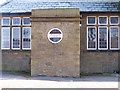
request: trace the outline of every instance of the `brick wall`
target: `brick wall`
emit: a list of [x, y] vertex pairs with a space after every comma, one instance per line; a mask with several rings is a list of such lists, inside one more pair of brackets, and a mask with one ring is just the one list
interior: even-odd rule
[[3, 51], [2, 54], [2, 69], [6, 71], [23, 71], [30, 72], [31, 59], [30, 56], [31, 56], [30, 51]]
[[119, 65], [118, 61], [120, 60], [120, 55], [119, 51], [108, 51], [110, 50], [101, 51], [97, 50], [93, 51], [88, 51], [87, 48], [87, 32], [86, 28], [87, 29], [86, 21], [87, 16], [99, 16], [103, 15], [104, 16], [111, 15], [109, 16], [118, 15], [118, 13], [111, 14], [105, 13], [93, 13], [89, 14], [82, 14], [82, 19], [81, 24], [82, 22], [81, 30], [80, 35], [81, 33], [81, 53], [80, 55], [81, 65], [80, 67], [82, 75], [84, 73], [112, 73], [116, 71], [120, 71], [118, 67], [119, 66], [118, 63]]

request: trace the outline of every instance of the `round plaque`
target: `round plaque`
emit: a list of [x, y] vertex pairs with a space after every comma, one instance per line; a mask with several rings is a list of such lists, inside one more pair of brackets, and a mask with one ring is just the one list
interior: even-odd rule
[[48, 40], [53, 43], [58, 43], [62, 40], [63, 36], [63, 34], [61, 30], [57, 28], [55, 28], [51, 29], [48, 33]]

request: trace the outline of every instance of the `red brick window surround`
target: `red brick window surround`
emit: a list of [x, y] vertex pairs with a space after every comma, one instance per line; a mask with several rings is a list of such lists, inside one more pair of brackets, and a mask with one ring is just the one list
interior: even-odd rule
[[19, 17], [15, 16], [17, 17], [2, 17], [1, 20], [1, 49], [4, 50], [31, 50], [31, 27], [30, 18], [28, 17]]
[[107, 16], [87, 16], [87, 50], [120, 50], [120, 31], [119, 33], [120, 28], [119, 23], [120, 25], [120, 17], [118, 16], [109, 16], [105, 15]]

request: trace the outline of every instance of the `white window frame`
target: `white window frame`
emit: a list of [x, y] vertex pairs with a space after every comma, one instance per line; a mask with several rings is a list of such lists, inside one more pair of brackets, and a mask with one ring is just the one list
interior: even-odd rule
[[9, 48], [3, 48], [2, 43], [3, 43], [2, 40], [3, 35], [2, 34], [3, 28], [5, 28], [9, 29], [9, 35], [10, 33], [10, 27], [4, 27], [2, 28], [1, 29], [1, 49], [4, 50], [9, 50], [10, 48], [10, 35], [9, 38]]
[[[21, 48], [21, 28], [19, 27], [13, 27], [12, 30], [12, 50], [20, 50]], [[19, 33], [20, 43], [20, 47], [18, 48], [13, 48], [13, 29], [15, 28], [19, 28]]]
[[[11, 17], [2, 17], [1, 21], [1, 25], [4, 26], [10, 26], [11, 19], [9, 18]], [[5, 25], [3, 24], [3, 20], [4, 18], [8, 18], [9, 20], [9, 25]]]
[[[110, 25], [119, 25], [119, 19], [120, 21], [119, 16], [111, 16], [110, 15], [109, 20]], [[111, 17], [118, 17], [118, 23], [116, 24], [112, 24], [111, 21]]]
[[30, 26], [31, 25], [31, 21], [30, 24], [24, 24], [24, 18], [29, 18], [30, 20], [30, 17], [23, 17], [22, 20], [22, 25], [26, 26]]
[[[21, 26], [21, 17], [13, 17], [12, 20], [12, 26]], [[13, 19], [15, 18], [19, 18], [20, 20], [19, 24], [13, 24]]]
[[[98, 16], [98, 25], [108, 25], [108, 16]], [[101, 17], [106, 17], [107, 19], [106, 24], [100, 24], [99, 21], [100, 21], [99, 18]]]
[[[23, 48], [23, 37], [24, 39], [23, 34], [23, 29], [26, 28], [30, 28], [30, 33], [31, 35], [31, 27], [23, 27], [22, 30], [22, 49], [25, 50], [31, 50], [31, 41], [30, 42], [30, 48]], [[30, 40], [31, 40], [31, 36], [30, 35]]]
[[[119, 42], [120, 38], [119, 40], [120, 36], [119, 27], [117, 26], [110, 26], [110, 38], [109, 36], [110, 40], [110, 50], [119, 50], [120, 45], [119, 47], [120, 43], [119, 45], [120, 40]], [[118, 48], [111, 48], [111, 28], [118, 28]]]
[[[97, 23], [97, 17], [95, 16], [87, 16], [87, 25], [96, 25]], [[90, 17], [95, 17], [95, 23], [93, 24], [88, 23], [88, 18]]]
[[[99, 26], [98, 29], [98, 50], [108, 50], [108, 39], [109, 41], [108, 36], [108, 27], [106, 26]], [[107, 30], [107, 48], [99, 48], [100, 45], [99, 44], [100, 40], [99, 42], [99, 28], [106, 28]]]
[[[87, 29], [87, 50], [97, 50], [97, 30], [96, 26], [88, 26]], [[96, 37], [95, 48], [88, 48], [89, 44], [88, 46], [88, 29], [91, 28], [95, 28], [96, 32]]]

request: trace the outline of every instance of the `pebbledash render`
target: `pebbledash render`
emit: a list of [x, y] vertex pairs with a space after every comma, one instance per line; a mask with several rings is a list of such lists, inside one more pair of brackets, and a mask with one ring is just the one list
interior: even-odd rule
[[73, 2], [45, 2], [25, 0], [12, 0], [5, 3], [0, 6], [0, 12], [2, 16], [0, 16], [0, 37], [1, 35], [0, 44], [2, 52], [2, 67], [3, 71], [25, 71], [31, 73], [32, 76], [42, 75], [53, 76], [61, 76], [78, 77], [82, 74], [110, 73], [119, 72], [120, 52], [120, 11], [119, 0], [115, 2], [99, 2], [85, 2], [81, 1]]

